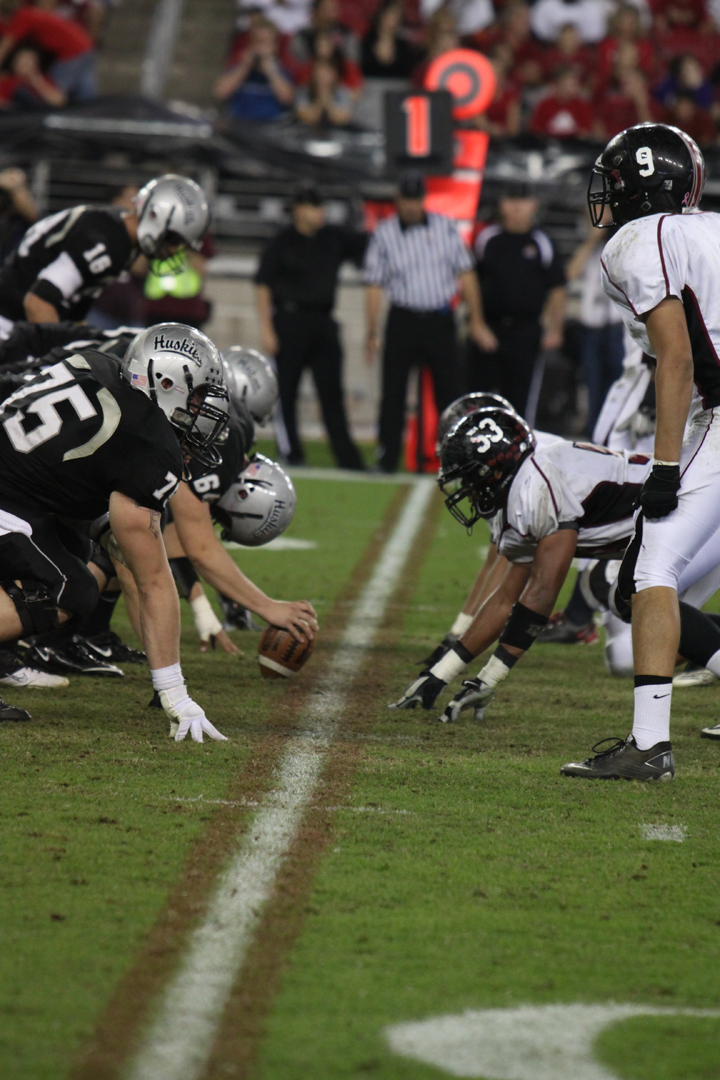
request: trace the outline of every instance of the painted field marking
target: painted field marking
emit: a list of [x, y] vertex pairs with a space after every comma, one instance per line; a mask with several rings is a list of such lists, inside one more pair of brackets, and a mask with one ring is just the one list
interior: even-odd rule
[[593, 1044], [600, 1033], [611, 1024], [636, 1016], [687, 1016], [720, 1018], [720, 1010], [669, 1008], [608, 1003], [593, 1005], [554, 1005], [468, 1011], [460, 1015], [438, 1017], [420, 1022], [398, 1024], [385, 1029], [389, 1047], [397, 1054], [441, 1069], [453, 1076], [486, 1080], [618, 1080], [617, 1076], [593, 1058]]
[[278, 765], [275, 789], [265, 797], [246, 833], [238, 853], [221, 876], [203, 922], [192, 934], [180, 969], [167, 988], [142, 1045], [124, 1074], [130, 1080], [197, 1080], [209, 1056], [225, 1004], [239, 972], [282, 861], [296, 835], [304, 813], [313, 796], [325, 757], [346, 703], [348, 691], [381, 622], [389, 599], [403, 570], [416, 535], [423, 522], [435, 486], [431, 479], [416, 479], [397, 523], [381, 552], [372, 575], [358, 597], [329, 668], [303, 712], [306, 733], [294, 740]]
[[687, 828], [683, 825], [642, 824], [639, 828], [644, 839], [649, 840], [683, 842], [687, 835]]

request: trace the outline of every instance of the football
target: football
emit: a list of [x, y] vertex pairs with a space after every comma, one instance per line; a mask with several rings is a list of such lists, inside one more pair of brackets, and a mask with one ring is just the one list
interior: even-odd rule
[[258, 649], [258, 658], [261, 674], [267, 678], [276, 678], [290, 677], [302, 669], [312, 654], [315, 641], [300, 642], [286, 629], [271, 625], [266, 628], [261, 637]]

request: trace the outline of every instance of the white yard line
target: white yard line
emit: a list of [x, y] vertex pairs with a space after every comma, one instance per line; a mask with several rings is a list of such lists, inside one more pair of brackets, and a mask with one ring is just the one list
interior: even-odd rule
[[207, 1062], [227, 998], [241, 968], [282, 861], [298, 831], [304, 811], [311, 800], [338, 720], [346, 707], [348, 691], [379, 626], [425, 516], [435, 486], [430, 478], [417, 479], [399, 519], [380, 555], [371, 578], [361, 592], [327, 672], [302, 714], [306, 733], [294, 741], [279, 764], [275, 789], [264, 798], [236, 856], [220, 879], [203, 922], [192, 934], [181, 968], [167, 988], [142, 1045], [125, 1074], [128, 1080], [197, 1080]]

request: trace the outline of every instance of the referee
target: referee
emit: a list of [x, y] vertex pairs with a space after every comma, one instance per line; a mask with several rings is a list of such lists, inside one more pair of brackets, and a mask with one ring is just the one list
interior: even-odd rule
[[304, 453], [297, 426], [296, 401], [303, 370], [310, 367], [321, 406], [324, 424], [336, 459], [341, 467], [356, 470], [365, 469], [362, 458], [349, 433], [342, 389], [342, 351], [339, 327], [332, 315], [339, 269], [346, 259], [361, 263], [367, 244], [366, 233], [325, 224], [325, 214], [320, 192], [311, 185], [304, 185], [296, 192], [292, 212], [292, 224], [277, 235], [264, 251], [255, 279], [257, 304], [264, 352], [276, 358], [281, 408], [285, 431], [277, 430], [279, 449], [289, 465], [304, 465]]
[[378, 323], [383, 289], [388, 293], [391, 304], [385, 329], [378, 453], [380, 471], [394, 473], [399, 459], [404, 426], [407, 384], [410, 368], [426, 364], [432, 372], [436, 406], [440, 413], [461, 391], [455, 321], [451, 304], [458, 291], [458, 280], [470, 313], [470, 334], [474, 340], [480, 340], [482, 322], [478, 287], [471, 255], [464, 245], [453, 221], [439, 214], [425, 212], [423, 204], [425, 190], [422, 176], [407, 173], [401, 179], [396, 204], [398, 214], [379, 223], [368, 247], [364, 276], [367, 287], [367, 361], [372, 363], [378, 348]]

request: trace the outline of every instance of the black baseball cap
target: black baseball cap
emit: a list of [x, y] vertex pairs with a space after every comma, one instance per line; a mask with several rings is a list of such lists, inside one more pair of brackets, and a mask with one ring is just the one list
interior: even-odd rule
[[407, 172], [400, 175], [398, 186], [398, 192], [400, 197], [411, 199], [423, 199], [426, 193], [426, 188], [424, 179], [421, 173], [415, 172]]
[[320, 206], [324, 203], [319, 190], [314, 184], [308, 183], [303, 183], [296, 190], [293, 197], [293, 205], [309, 205]]

